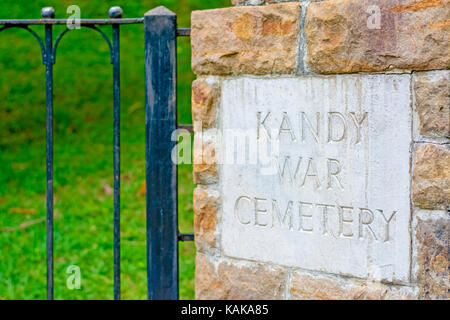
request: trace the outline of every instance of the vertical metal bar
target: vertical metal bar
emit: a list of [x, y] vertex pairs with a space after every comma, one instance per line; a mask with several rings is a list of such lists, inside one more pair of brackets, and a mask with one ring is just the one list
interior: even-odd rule
[[158, 7], [146, 13], [144, 17], [146, 94], [145, 100], [146, 120], [146, 153], [147, 217], [147, 271], [148, 299], [161, 300], [159, 299], [174, 300], [178, 299], [178, 237], [177, 206], [177, 167], [170, 157], [176, 142], [171, 141], [171, 135], [177, 126], [176, 99], [176, 15], [165, 7]]
[[[46, 81], [46, 203], [47, 207], [46, 226], [47, 230], [46, 235], [47, 265], [47, 299], [52, 301], [54, 297], [53, 276], [53, 74], [52, 51], [52, 25], [45, 25], [45, 53]], [[47, 7], [42, 9], [41, 14], [43, 18], [54, 18], [54, 8]]]
[[120, 300], [120, 73], [119, 50], [119, 25], [113, 25], [113, 72], [114, 82], [113, 86], [114, 94], [113, 129], [114, 141], [114, 187], [114, 300]]
[[[113, 94], [114, 98], [113, 117], [113, 140], [114, 192], [114, 276], [114, 300], [120, 300], [120, 30], [118, 24], [112, 24], [113, 42], [112, 60], [113, 66]], [[120, 18], [122, 15], [122, 9], [119, 7], [112, 7], [109, 12], [109, 16], [112, 18]]]

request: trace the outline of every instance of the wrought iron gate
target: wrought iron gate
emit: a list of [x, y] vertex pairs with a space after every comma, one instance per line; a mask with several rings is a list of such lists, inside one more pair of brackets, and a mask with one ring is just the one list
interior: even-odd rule
[[[114, 229], [114, 299], [120, 299], [120, 26], [128, 24], [144, 24], [145, 40], [145, 115], [146, 137], [146, 178], [147, 194], [146, 205], [147, 227], [147, 281], [148, 299], [178, 299], [178, 241], [193, 241], [193, 234], [182, 234], [178, 232], [177, 196], [177, 165], [171, 160], [171, 152], [175, 145], [171, 138], [172, 132], [179, 127], [191, 129], [191, 125], [177, 125], [176, 76], [176, 37], [190, 35], [190, 29], [177, 29], [176, 15], [165, 7], [158, 7], [146, 13], [143, 18], [122, 18], [122, 8], [113, 6], [109, 11], [109, 19], [80, 19], [77, 23], [82, 27], [89, 28], [101, 34], [109, 46], [111, 61], [113, 68], [113, 121]], [[41, 11], [42, 19], [0, 20], [0, 32], [12, 28], [22, 28], [31, 33], [40, 45], [46, 77], [46, 193], [47, 216], [46, 220], [47, 230], [46, 234], [47, 266], [47, 299], [53, 299], [53, 139], [53, 66], [56, 61], [56, 51], [59, 43], [66, 33], [74, 29], [69, 27], [60, 33], [53, 43], [52, 25], [66, 25], [69, 21], [65, 19], [55, 19], [54, 8], [46, 7]], [[29, 27], [32, 25], [43, 25], [45, 29], [45, 37], [44, 41]], [[100, 29], [97, 25], [112, 25], [112, 40]]]

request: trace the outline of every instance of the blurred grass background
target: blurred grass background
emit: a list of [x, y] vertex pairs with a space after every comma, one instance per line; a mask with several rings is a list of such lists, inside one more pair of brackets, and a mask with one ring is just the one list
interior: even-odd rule
[[[95, 31], [83, 29], [69, 32], [59, 44], [54, 71], [54, 129], [55, 299], [113, 299], [113, 288], [112, 107], [112, 70], [107, 43]], [[0, 299], [46, 299], [45, 226], [45, 74], [39, 46], [34, 38], [24, 30], [12, 29], [1, 33], [0, 52]], [[145, 196], [141, 190], [145, 179], [144, 92], [144, 43], [143, 24], [121, 26], [121, 288], [122, 299], [146, 299], [145, 218]], [[178, 27], [190, 27], [190, 11], [229, 6], [231, 0], [115, 0], [67, 0], [51, 1], [1, 0], [0, 19], [40, 18], [41, 7], [54, 6], [57, 18], [68, 18], [67, 7], [75, 4], [81, 8], [81, 18], [107, 18], [109, 8], [116, 5], [121, 6], [125, 17], [142, 17], [145, 12], [161, 4], [178, 14]], [[194, 76], [191, 71], [189, 38], [178, 38], [178, 115], [180, 123], [191, 123], [190, 108], [190, 86]], [[180, 165], [179, 170], [179, 223], [181, 232], [193, 232], [191, 165]], [[193, 243], [180, 243], [180, 299], [194, 299], [194, 265], [195, 249]], [[66, 270], [72, 264], [81, 268], [81, 290], [68, 290]], [[31, 26], [43, 39], [43, 26]], [[66, 27], [54, 26], [54, 39]], [[111, 37], [111, 26], [99, 27]]]

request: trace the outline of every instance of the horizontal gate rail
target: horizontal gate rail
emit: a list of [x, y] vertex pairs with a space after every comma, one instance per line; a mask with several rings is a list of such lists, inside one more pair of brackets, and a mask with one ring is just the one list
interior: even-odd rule
[[[0, 24], [6, 27], [17, 26], [40, 25], [66, 25], [74, 20], [66, 19], [0, 19]], [[143, 24], [145, 18], [117, 18], [113, 19], [81, 19], [77, 20], [81, 26], [104, 25], [136, 24]], [[184, 36], [189, 37], [191, 30], [190, 28], [178, 28], [176, 31], [176, 35], [180, 37]]]
[[184, 241], [182, 242], [189, 241], [194, 241], [194, 234], [190, 233], [179, 233], [178, 238], [179, 241]]
[[[0, 19], [0, 24], [5, 25], [22, 25], [24, 24], [29, 25], [65, 25], [69, 22], [70, 23], [74, 19], [53, 19], [45, 17], [45, 19]], [[113, 18], [115, 19], [80, 19], [76, 20], [82, 25], [90, 25], [94, 24], [99, 25], [124, 24], [138, 24], [143, 23], [143, 18], [123, 18], [119, 19]]]
[[178, 127], [178, 129], [183, 129], [189, 131], [189, 132], [193, 132], [193, 126], [189, 124], [179, 124]]
[[179, 36], [190, 36], [191, 30], [190, 28], [178, 28], [176, 31], [176, 35]]
[[[74, 19], [54, 19], [55, 13], [53, 7], [44, 7], [41, 13], [42, 19], [0, 19], [0, 32], [13, 28], [19, 28], [27, 30], [39, 43], [46, 73], [46, 203], [47, 211], [46, 215], [47, 285], [47, 299], [52, 300], [54, 296], [53, 265], [54, 258], [53, 241], [53, 107], [53, 66], [56, 61], [56, 52], [58, 45], [66, 33], [74, 29], [68, 28], [60, 33], [53, 42], [52, 25], [69, 25]], [[75, 21], [82, 27], [90, 28], [100, 33], [107, 43], [110, 50], [110, 61], [113, 66], [113, 152], [114, 210], [113, 214], [114, 230], [114, 299], [120, 299], [120, 29], [120, 25], [133, 24], [144, 24], [145, 18], [122, 18], [122, 8], [113, 6], [109, 11], [109, 19], [79, 19]], [[147, 274], [148, 284], [148, 298], [163, 298], [178, 299], [178, 252], [163, 252], [168, 245], [173, 249], [179, 246], [166, 243], [167, 235], [161, 235], [160, 239], [155, 238], [153, 242], [147, 242], [148, 258]], [[170, 77], [168, 93], [175, 94], [172, 99], [160, 106], [163, 113], [167, 111], [169, 106], [173, 123], [171, 127], [159, 128], [163, 130], [182, 128], [192, 132], [192, 125], [176, 124], [176, 69], [176, 50], [169, 55], [160, 54], [159, 58], [169, 63], [169, 68], [163, 68]], [[176, 175], [176, 165], [171, 164], [172, 176], [171, 192], [174, 203], [163, 203], [174, 210], [170, 216], [172, 230], [165, 229], [164, 232], [173, 235], [172, 239], [176, 241], [194, 241], [194, 234], [179, 233], [177, 228], [177, 204]], [[157, 256], [150, 257], [149, 250], [160, 246], [159, 250], [164, 256], [166, 267], [169, 262], [173, 267], [171, 279], [151, 279], [153, 275], [150, 268], [158, 268], [156, 262]], [[190, 28], [176, 28], [176, 20], [174, 15], [168, 19], [172, 22], [170, 31], [159, 27], [160, 36], [167, 37], [166, 42], [172, 49], [176, 48], [175, 41], [176, 37], [190, 36]], [[150, 196], [154, 190], [147, 190], [147, 226], [152, 225], [150, 219], [158, 218], [158, 214], [150, 213], [150, 202], [156, 201]], [[149, 176], [150, 172], [147, 170], [147, 186], [151, 186], [150, 176], [164, 180], [162, 171], [154, 166], [154, 172]], [[45, 35], [43, 41], [29, 25], [43, 25], [45, 29]], [[110, 38], [96, 25], [112, 25], [112, 42]], [[165, 81], [160, 73], [152, 75]], [[159, 213], [166, 211], [166, 207], [161, 207]], [[161, 190], [159, 195], [170, 196]], [[165, 51], [164, 45], [156, 50]], [[170, 290], [166, 290], [167, 283], [171, 284]], [[147, 168], [150, 157], [147, 155]], [[157, 40], [153, 44], [157, 47]], [[152, 30], [153, 36], [157, 34]], [[148, 49], [146, 42], [146, 55]], [[164, 184], [160, 186], [164, 190]]]

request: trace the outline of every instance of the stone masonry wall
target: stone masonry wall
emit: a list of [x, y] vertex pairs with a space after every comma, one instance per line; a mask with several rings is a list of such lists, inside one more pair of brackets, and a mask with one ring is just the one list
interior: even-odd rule
[[[195, 240], [197, 248], [195, 289], [197, 299], [449, 299], [450, 169], [450, 0], [328, 0], [322, 1], [232, 0], [234, 7], [192, 12], [192, 68], [197, 77], [192, 86], [192, 110], [194, 125], [194, 179], [197, 186], [194, 193], [194, 208]], [[338, 75], [351, 73], [363, 78], [367, 73], [386, 74], [403, 74], [409, 77], [413, 113], [412, 128], [411, 163], [405, 163], [411, 170], [411, 270], [409, 282], [374, 281], [355, 277], [281, 266], [277, 264], [229, 257], [224, 254], [221, 241], [222, 199], [226, 191], [221, 188], [221, 166], [216, 160], [220, 140], [217, 135], [220, 124], [222, 82], [227, 79], [238, 79], [244, 76], [258, 78], [295, 77], [323, 77], [330, 74]], [[379, 11], [380, 21], [375, 15]]]

